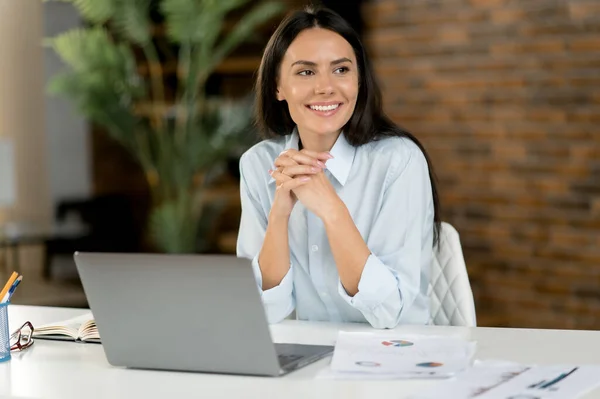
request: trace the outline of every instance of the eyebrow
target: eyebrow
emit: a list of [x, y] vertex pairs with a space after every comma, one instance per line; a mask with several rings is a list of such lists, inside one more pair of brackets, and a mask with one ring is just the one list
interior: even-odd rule
[[[299, 60], [295, 62], [290, 66], [300, 65], [311, 66], [313, 67], [318, 65], [317, 64], [317, 63], [311, 61], [303, 60]], [[352, 63], [352, 61], [348, 58], [344, 57], [333, 61], [329, 64], [331, 65], [335, 65], [346, 62]]]

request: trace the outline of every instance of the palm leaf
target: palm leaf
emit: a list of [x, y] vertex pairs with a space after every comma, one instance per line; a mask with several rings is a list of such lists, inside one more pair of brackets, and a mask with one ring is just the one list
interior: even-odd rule
[[134, 103], [145, 95], [146, 91], [143, 82], [137, 74], [134, 55], [129, 47], [123, 44], [115, 44], [103, 28], [96, 27], [87, 29], [75, 29], [61, 34], [47, 42], [64, 62], [71, 67], [69, 71], [54, 78], [48, 86], [50, 93], [65, 95], [74, 100], [80, 112], [91, 120], [104, 126], [114, 138], [130, 149], [135, 147], [133, 133], [140, 121], [131, 111]]
[[242, 42], [248, 39], [256, 28], [282, 12], [285, 8], [282, 4], [273, 2], [262, 3], [255, 7], [240, 20], [233, 29], [217, 47], [209, 60], [200, 60], [199, 65], [204, 66], [209, 72], [214, 68]]
[[[251, 0], [205, 0], [206, 3], [218, 3], [218, 7], [219, 6], [223, 13], [226, 13], [240, 7], [245, 4], [249, 2]], [[215, 7], [212, 4], [211, 7]]]
[[123, 35], [134, 43], [141, 45], [147, 43], [151, 40], [151, 26], [150, 15], [152, 0], [122, 0], [119, 5], [117, 14], [114, 19], [115, 25]]
[[165, 201], [157, 206], [153, 211], [150, 217], [150, 232], [154, 239], [161, 247], [160, 249], [168, 253], [183, 253], [191, 251], [195, 248], [196, 235], [198, 226], [198, 219], [199, 215], [194, 214], [192, 203], [193, 199], [190, 193], [182, 193], [174, 199]]
[[116, 0], [62, 0], [60, 1], [72, 3], [79, 11], [84, 18], [95, 24], [103, 24], [112, 18], [116, 14], [117, 8]]
[[194, 42], [200, 42], [209, 30], [216, 28], [218, 21], [211, 20], [211, 13], [206, 11], [201, 0], [164, 0], [161, 4], [161, 9], [165, 17], [165, 21], [167, 30], [167, 34], [170, 40], [181, 43]]
[[88, 69], [99, 61], [103, 63], [108, 63], [115, 59], [114, 52], [115, 47], [106, 31], [102, 28], [98, 27], [87, 29], [80, 28], [70, 30], [59, 35], [45, 42], [52, 47], [63, 61], [75, 70], [79, 71]]

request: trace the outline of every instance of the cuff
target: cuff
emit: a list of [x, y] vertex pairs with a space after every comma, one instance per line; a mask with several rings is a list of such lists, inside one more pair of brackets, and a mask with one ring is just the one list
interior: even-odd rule
[[291, 296], [293, 291], [293, 267], [290, 263], [290, 268], [280, 283], [280, 284], [267, 290], [262, 290], [262, 275], [258, 261], [258, 254], [252, 261], [252, 266], [258, 289], [264, 303], [267, 304], [279, 303], [285, 300]]
[[390, 271], [388, 267], [379, 260], [375, 255], [371, 254], [368, 258], [363, 269], [358, 286], [358, 293], [352, 297], [348, 295], [340, 280], [338, 278], [338, 292], [343, 299], [349, 304], [359, 310], [365, 310], [372, 311], [379, 306], [396, 290], [398, 290], [398, 282], [395, 275]]

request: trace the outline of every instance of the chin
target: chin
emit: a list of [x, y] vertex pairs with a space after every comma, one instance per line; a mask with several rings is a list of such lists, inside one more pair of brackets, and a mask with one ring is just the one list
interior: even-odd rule
[[309, 130], [317, 134], [322, 135], [327, 135], [333, 132], [338, 132], [348, 123], [349, 117], [348, 120], [344, 119], [341, 119], [337, 121], [324, 121], [321, 119], [314, 121], [307, 126]]
[[329, 135], [333, 132], [338, 132], [342, 130], [343, 126], [344, 125], [338, 126], [340, 125], [330, 126], [324, 126], [320, 125], [322, 126], [317, 126], [313, 129], [309, 129], [312, 131], [316, 134], [320, 136], [325, 136]]

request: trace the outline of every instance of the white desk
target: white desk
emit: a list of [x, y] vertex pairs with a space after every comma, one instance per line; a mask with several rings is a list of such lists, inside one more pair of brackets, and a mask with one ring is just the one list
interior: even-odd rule
[[[230, 376], [195, 373], [131, 370], [112, 367], [107, 362], [101, 345], [37, 340], [33, 346], [22, 353], [16, 353], [11, 361], [0, 364], [0, 398], [59, 398], [63, 399], [128, 398], [186, 398], [191, 397], [214, 398], [342, 398], [346, 399], [361, 398], [370, 399], [389, 398], [400, 399], [428, 384], [435, 384], [435, 381], [347, 381], [315, 379], [315, 375], [329, 365], [330, 357], [281, 378]], [[527, 363], [600, 363], [600, 332], [583, 331], [535, 330], [418, 326], [407, 326], [396, 329], [407, 333], [457, 335], [478, 341], [477, 359], [503, 359]], [[339, 329], [350, 331], [374, 331], [366, 325], [319, 323], [287, 321], [271, 327], [275, 342], [292, 342], [314, 344], [333, 344]], [[9, 316], [12, 330], [28, 320], [37, 325], [78, 316], [86, 311], [81, 309], [34, 307], [10, 305]], [[585, 395], [585, 399], [600, 398], [600, 389]]]

